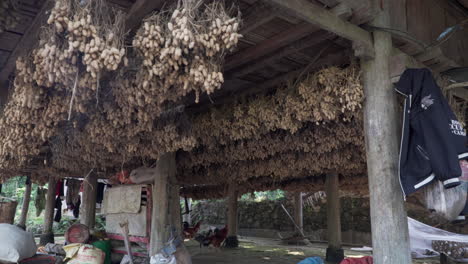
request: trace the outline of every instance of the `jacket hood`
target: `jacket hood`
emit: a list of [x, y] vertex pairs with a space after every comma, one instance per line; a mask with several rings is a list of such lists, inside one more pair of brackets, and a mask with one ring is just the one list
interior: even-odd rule
[[432, 78], [431, 72], [427, 69], [408, 69], [401, 75], [400, 79], [396, 85], [396, 91], [406, 96], [411, 96], [415, 97], [421, 93], [424, 86], [424, 81], [428, 78]]

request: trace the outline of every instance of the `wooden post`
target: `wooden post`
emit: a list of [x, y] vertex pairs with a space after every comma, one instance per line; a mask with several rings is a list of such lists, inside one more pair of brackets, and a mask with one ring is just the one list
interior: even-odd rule
[[228, 236], [226, 240], [226, 247], [238, 247], [238, 236], [237, 238], [238, 230], [238, 192], [236, 184], [232, 183], [228, 187], [228, 224], [227, 222], [228, 230]]
[[338, 174], [330, 174], [326, 176], [326, 184], [327, 206], [327, 230], [328, 246], [326, 254], [326, 260], [333, 263], [340, 263], [344, 258], [344, 252], [342, 248], [341, 228], [340, 213], [339, 183], [339, 178]]
[[182, 219], [181, 215], [180, 196], [180, 186], [175, 183], [174, 183], [170, 185], [171, 190], [170, 197], [169, 196], [171, 207], [171, 212], [172, 222], [176, 230], [177, 235], [181, 236], [182, 234]]
[[18, 225], [20, 227], [25, 230], [26, 229], [27, 213], [28, 215], [29, 206], [31, 195], [32, 188], [31, 177], [29, 176], [27, 176], [26, 181], [26, 187], [23, 199], [21, 212], [20, 219]]
[[294, 220], [299, 228], [301, 228], [298, 231], [300, 234], [302, 230], [303, 232], [303, 204], [302, 193], [300, 192], [294, 194]]
[[[398, 137], [395, 93], [390, 80], [389, 61], [392, 49], [391, 35], [381, 31], [375, 31], [374, 38], [375, 59], [369, 60], [361, 60], [361, 67], [363, 72], [364, 90], [366, 99], [364, 105], [364, 123], [367, 158], [367, 166], [369, 182], [373, 252], [374, 264], [407, 264], [411, 263], [407, 216], [398, 177]], [[389, 0], [381, 1], [383, 9], [370, 25], [381, 27], [390, 27]]]
[[49, 176], [48, 183], [48, 187], [46, 199], [46, 203], [44, 216], [44, 220], [43, 233], [40, 238], [40, 245], [45, 245], [48, 243], [54, 243], [54, 236], [52, 228], [53, 226], [53, 222], [55, 202], [56, 186], [57, 180], [53, 176]]
[[90, 229], [94, 228], [95, 224], [96, 205], [97, 189], [97, 174], [93, 173], [89, 173], [85, 178], [83, 182], [83, 193], [82, 197], [83, 199], [81, 211], [80, 216], [80, 223], [85, 225], [89, 227]]

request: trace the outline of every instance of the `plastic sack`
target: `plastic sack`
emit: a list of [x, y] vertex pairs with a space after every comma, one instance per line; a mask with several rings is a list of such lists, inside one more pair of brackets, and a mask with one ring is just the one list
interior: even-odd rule
[[319, 257], [310, 257], [308, 258], [303, 260], [298, 263], [299, 264], [324, 264], [323, 260]]
[[467, 189], [468, 183], [464, 182], [458, 186], [450, 189], [445, 189], [441, 181], [436, 181], [423, 188], [422, 192], [423, 196], [423, 203], [427, 209], [432, 211], [439, 217], [446, 220], [451, 221], [455, 220], [461, 213], [465, 206], [467, 195]]
[[71, 259], [67, 264], [103, 264], [105, 257], [105, 253], [101, 250], [91, 245], [83, 244], [71, 244], [63, 247], [66, 253], [66, 259]]
[[156, 174], [156, 169], [154, 168], [141, 167], [131, 171], [130, 176], [130, 181], [136, 184], [152, 184], [154, 181]]
[[32, 257], [36, 252], [37, 248], [34, 239], [33, 234], [22, 229], [16, 226], [8, 224], [0, 224], [0, 262], [15, 263], [24, 259]]
[[156, 254], [156, 255], [151, 257], [150, 262], [150, 264], [177, 264], [175, 256], [164, 257], [162, 254]]
[[[460, 245], [468, 242], [468, 235], [463, 235], [450, 232], [429, 226], [411, 218], [408, 218], [408, 224], [410, 240], [411, 253], [413, 258], [424, 258], [438, 256], [440, 252], [447, 253], [457, 251], [456, 247], [451, 246], [447, 248], [443, 245]], [[466, 262], [468, 259], [457, 259], [457, 261], [462, 261]]]

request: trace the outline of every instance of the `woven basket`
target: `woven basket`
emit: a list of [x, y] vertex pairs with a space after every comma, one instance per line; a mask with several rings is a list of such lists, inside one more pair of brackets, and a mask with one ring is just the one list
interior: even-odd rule
[[18, 203], [15, 201], [4, 201], [0, 202], [0, 223], [2, 223], [13, 224], [17, 206]]

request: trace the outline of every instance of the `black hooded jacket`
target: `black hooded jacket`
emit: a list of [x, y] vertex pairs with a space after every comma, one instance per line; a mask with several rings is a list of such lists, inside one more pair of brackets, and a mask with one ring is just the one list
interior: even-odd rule
[[440, 89], [436, 83], [429, 69], [406, 69], [396, 86], [396, 90], [406, 97], [404, 110], [402, 136], [399, 163], [399, 176], [404, 194], [408, 195], [436, 179], [442, 181], [446, 188], [454, 187], [460, 184], [461, 169], [458, 160], [468, 158], [468, 150], [466, 144], [466, 133], [450, 108]]

